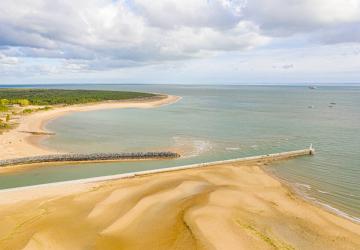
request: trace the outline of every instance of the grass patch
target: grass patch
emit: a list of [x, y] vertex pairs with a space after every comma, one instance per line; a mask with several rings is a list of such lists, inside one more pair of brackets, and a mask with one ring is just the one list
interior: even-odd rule
[[8, 107], [4, 105], [1, 105], [0, 103], [0, 112], [7, 112], [8, 111]]
[[21, 112], [24, 114], [29, 114], [33, 112], [35, 110], [31, 109], [25, 109]]
[[14, 128], [15, 126], [15, 124], [11, 124], [4, 122], [1, 118], [0, 120], [0, 134], [2, 134], [4, 132], [9, 131], [9, 130]]
[[266, 243], [271, 247], [274, 249], [290, 250], [294, 250], [295, 248], [290, 245], [275, 238], [272, 238], [267, 235], [264, 233], [258, 230], [252, 226], [247, 224], [241, 224], [238, 220], [237, 222], [238, 224], [252, 235], [260, 239]]

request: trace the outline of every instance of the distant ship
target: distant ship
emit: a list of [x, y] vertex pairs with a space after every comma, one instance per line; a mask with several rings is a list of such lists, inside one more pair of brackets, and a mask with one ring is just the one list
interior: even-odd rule
[[309, 89], [317, 89], [317, 87], [315, 86], [308, 86]]

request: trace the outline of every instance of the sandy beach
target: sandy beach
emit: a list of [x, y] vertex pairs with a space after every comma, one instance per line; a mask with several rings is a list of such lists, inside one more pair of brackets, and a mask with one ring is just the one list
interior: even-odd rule
[[[136, 176], [127, 173], [128, 178], [117, 179], [117, 176], [102, 177], [84, 180], [4, 190], [0, 190], [0, 249], [227, 249], [360, 249], [360, 225], [325, 210], [300, 198], [288, 187], [264, 171], [270, 161], [263, 159], [249, 162], [229, 162], [211, 166]], [[166, 96], [162, 98], [123, 102], [112, 102], [61, 107], [21, 117], [19, 127], [0, 136], [0, 160], [26, 156], [62, 153], [39, 147], [36, 139], [46, 136], [40, 134], [50, 132], [43, 129], [46, 122], [71, 112], [82, 112], [94, 110], [118, 108], [151, 108], [176, 102], [180, 98], [175, 96]], [[10, 172], [27, 170], [27, 166], [12, 167]], [[36, 132], [41, 135], [34, 135], [27, 132]], [[1, 174], [6, 174], [8, 167]]]
[[40, 139], [48, 135], [34, 135], [28, 132], [34, 132], [43, 133], [50, 132], [44, 130], [45, 124], [49, 121], [57, 118], [63, 115], [73, 112], [82, 112], [106, 109], [129, 108], [152, 108], [173, 103], [179, 100], [181, 97], [167, 95], [163, 95], [155, 98], [143, 99], [126, 101], [98, 103], [81, 105], [75, 105], [60, 107], [55, 107], [51, 110], [38, 112], [28, 115], [20, 117], [18, 126], [14, 129], [1, 135], [0, 136], [0, 159], [9, 159], [13, 158], [31, 156], [51, 154], [62, 153], [66, 152], [59, 152], [46, 148], [40, 147], [37, 142]]
[[252, 0], [165, 0], [161, 1], [141, 0], [0, 0], [0, 250], [360, 250], [360, 0]]
[[277, 180], [265, 173], [262, 169], [260, 163], [234, 163], [201, 168], [154, 174], [125, 179], [111, 180], [99, 182], [61, 184], [1, 191], [0, 210], [0, 249], [227, 249], [360, 249], [360, 226], [308, 203], [299, 198]]

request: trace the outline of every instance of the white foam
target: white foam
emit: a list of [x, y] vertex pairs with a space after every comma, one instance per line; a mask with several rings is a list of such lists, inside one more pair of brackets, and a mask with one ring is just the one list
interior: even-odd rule
[[329, 192], [321, 190], [316, 190], [320, 193], [327, 194], [331, 194]]
[[356, 195], [347, 193], [343, 193], [344, 195], [352, 197], [356, 197]]
[[238, 147], [226, 147], [225, 150], [230, 151], [237, 151], [241, 149]]
[[309, 184], [299, 183], [295, 183], [296, 186], [303, 189], [310, 190], [312, 188]]
[[360, 223], [360, 218], [353, 216], [350, 215], [345, 212], [331, 206], [331, 205], [323, 203], [317, 200], [315, 200], [316, 203], [328, 210], [333, 212], [338, 215], [350, 220], [357, 223]]
[[210, 151], [213, 147], [212, 143], [210, 141], [206, 140], [197, 139], [193, 138], [189, 138], [180, 136], [174, 136], [173, 139], [175, 142], [175, 147], [178, 148], [182, 148], [186, 147], [187, 149], [191, 149], [190, 151], [183, 154], [182, 157], [184, 158], [188, 158], [198, 156], [203, 153]]
[[[316, 198], [309, 195], [305, 192], [301, 192], [301, 190], [305, 190], [303, 189], [310, 190], [312, 187], [310, 185], [302, 183], [295, 183], [295, 186], [298, 187], [298, 193], [302, 196], [307, 200], [311, 201], [329, 211], [335, 213], [335, 214], [354, 222], [359, 223], [360, 223], [360, 218], [353, 216], [352, 216], [345, 212], [340, 210], [340, 209], [335, 208], [328, 204], [322, 202], [317, 199]], [[320, 190], [316, 190], [321, 193], [326, 193], [330, 194], [331, 193], [324, 191]]]
[[212, 145], [209, 141], [195, 140], [194, 139], [193, 143], [194, 149], [190, 155], [187, 155], [191, 157], [197, 156], [212, 149]]

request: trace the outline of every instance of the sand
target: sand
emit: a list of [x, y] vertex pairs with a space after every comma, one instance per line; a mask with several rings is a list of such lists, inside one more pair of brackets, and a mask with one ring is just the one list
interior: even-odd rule
[[[0, 249], [227, 249], [360, 249], [360, 225], [347, 220], [304, 201], [277, 180], [264, 172], [262, 163], [230, 163], [196, 169], [191, 169], [104, 181], [78, 181], [4, 190], [0, 190]], [[173, 96], [168, 96], [161, 99], [131, 102], [118, 102], [62, 107], [22, 117], [17, 128], [0, 136], [0, 159], [47, 154], [58, 153], [38, 146], [34, 138], [42, 138], [47, 135], [34, 135], [20, 131], [45, 132], [43, 124], [66, 113], [115, 108], [150, 108], [175, 102], [180, 98]]]
[[[54, 109], [46, 111], [42, 111], [20, 117], [19, 123], [18, 127], [5, 133], [0, 136], [0, 160], [21, 157], [62, 153], [67, 153], [53, 150], [48, 148], [40, 147], [38, 141], [46, 136], [52, 136], [50, 135], [43, 135], [40, 133], [50, 133], [44, 129], [45, 124], [49, 121], [72, 112], [82, 112], [106, 109], [129, 108], [152, 108], [176, 102], [180, 99], [180, 97], [174, 96], [166, 96], [164, 95], [156, 98], [143, 99], [126, 101], [97, 103], [81, 105], [74, 105], [62, 107], [55, 107]], [[40, 134], [36, 135], [27, 132], [36, 132]]]
[[260, 163], [233, 163], [202, 168], [155, 174], [124, 179], [85, 183], [65, 183], [0, 191], [0, 249], [227, 249], [360, 249], [360, 225], [337, 216], [304, 201], [296, 196], [284, 185], [264, 172]]

